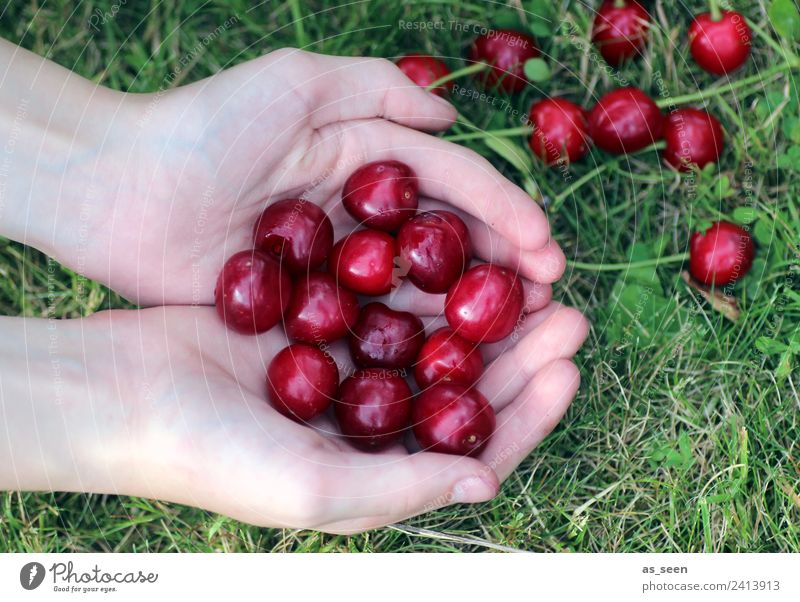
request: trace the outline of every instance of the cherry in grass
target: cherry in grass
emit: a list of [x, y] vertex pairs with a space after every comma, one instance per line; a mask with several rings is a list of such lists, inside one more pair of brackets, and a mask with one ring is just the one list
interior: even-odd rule
[[342, 202], [348, 213], [362, 225], [388, 232], [395, 232], [405, 222], [415, 214], [418, 206], [418, 183], [413, 170], [407, 165], [398, 161], [387, 160], [369, 163], [356, 170], [346, 181], [342, 193]]
[[411, 410], [412, 392], [405, 380], [397, 371], [373, 368], [357, 371], [340, 384], [338, 398], [334, 405], [334, 412], [342, 433], [349, 442], [360, 449], [369, 450], [380, 449], [398, 441], [409, 425]]
[[518, 92], [524, 89], [527, 82], [524, 72], [524, 64], [529, 59], [539, 57], [541, 53], [534, 38], [526, 34], [510, 29], [499, 29], [490, 31], [478, 37], [470, 48], [469, 59], [474, 62], [486, 63], [491, 67], [485, 72], [479, 73], [477, 77], [481, 79], [488, 87], [500, 89], [508, 93]]
[[472, 258], [472, 247], [467, 226], [458, 216], [448, 211], [437, 210], [418, 214], [402, 226], [396, 238], [396, 253], [403, 261], [408, 270], [406, 276], [415, 286], [428, 293], [441, 294], [446, 293], [449, 288], [460, 276]]
[[358, 367], [408, 368], [414, 363], [425, 340], [424, 326], [419, 318], [410, 312], [396, 311], [379, 302], [372, 302], [363, 307], [349, 337], [349, 349], [354, 362]]
[[267, 386], [269, 400], [278, 411], [295, 420], [302, 422], [310, 421], [328, 408], [336, 396], [339, 380], [338, 370], [334, 359], [315, 346], [298, 343], [284, 348], [271, 360], [267, 373]]
[[335, 278], [338, 285], [360, 294], [375, 296], [386, 294], [391, 290], [394, 266], [394, 239], [388, 233], [378, 230], [367, 229], [355, 231], [339, 241], [333, 247], [328, 263], [328, 269]]
[[592, 29], [592, 40], [605, 60], [611, 65], [618, 66], [627, 60], [640, 54], [646, 43], [651, 20], [649, 13], [640, 3], [634, 0], [604, 0], [596, 13]]
[[293, 339], [309, 343], [327, 343], [345, 337], [357, 320], [359, 312], [358, 300], [354, 293], [337, 285], [334, 276], [325, 272], [312, 272], [307, 275], [299, 277], [295, 280], [289, 304], [284, 315], [285, 332]]
[[609, 92], [600, 98], [588, 115], [589, 132], [593, 141], [599, 148], [614, 154], [630, 153], [644, 148], [660, 139], [662, 134], [664, 118], [660, 110], [653, 100], [643, 91], [634, 87], [624, 87]]
[[421, 348], [414, 369], [415, 380], [421, 389], [425, 389], [439, 382], [470, 386], [476, 382], [483, 372], [484, 366], [480, 351], [474, 343], [468, 341], [460, 336], [450, 327], [442, 327], [431, 334]]
[[249, 250], [236, 253], [227, 260], [218, 277], [215, 290], [215, 302], [217, 312], [228, 328], [243, 334], [258, 334], [268, 330], [278, 323], [288, 305], [292, 288], [291, 281], [288, 274], [275, 259], [257, 250]]
[[704, 70], [715, 75], [724, 75], [739, 69], [747, 60], [750, 54], [751, 46], [751, 31], [744, 17], [738, 11], [721, 11], [716, 20], [712, 13], [708, 12], [697, 15], [689, 26], [688, 35], [690, 52], [696, 63]]
[[270, 204], [259, 217], [254, 228], [254, 243], [255, 247], [283, 263], [291, 273], [298, 274], [317, 268], [324, 262], [330, 252], [333, 242], [333, 228], [330, 220], [320, 207], [306, 199], [285, 199]]
[[555, 165], [563, 161], [572, 162], [580, 160], [589, 152], [588, 124], [585, 111], [579, 106], [564, 98], [549, 98], [533, 103], [528, 117], [534, 130], [528, 142], [532, 152], [550, 166]]
[[734, 282], [745, 275], [751, 268], [755, 253], [754, 244], [748, 232], [738, 225], [725, 221], [716, 221], [703, 233], [695, 232], [690, 239], [690, 273], [697, 280], [706, 285], [723, 286]]
[[[421, 87], [426, 88], [437, 80], [450, 74], [448, 67], [441, 61], [431, 56], [418, 54], [411, 54], [400, 58], [395, 63], [401, 71], [416, 84]], [[430, 90], [435, 94], [439, 96], [444, 96], [447, 91], [453, 89], [453, 82], [451, 81]]]
[[663, 155], [666, 162], [677, 169], [683, 171], [688, 171], [695, 166], [702, 169], [706, 165], [717, 161], [724, 149], [724, 136], [721, 124], [718, 120], [707, 112], [691, 108], [682, 108], [671, 112], [666, 118], [663, 133], [666, 144]]
[[487, 399], [476, 389], [456, 384], [436, 384], [420, 393], [413, 405], [412, 416], [413, 432], [421, 448], [426, 451], [462, 455], [474, 455], [480, 452], [495, 430], [496, 424], [495, 414]]
[[460, 336], [474, 343], [499, 341], [511, 333], [522, 312], [524, 300], [523, 286], [519, 277], [511, 270], [492, 264], [481, 264], [468, 270], [448, 291], [445, 303], [445, 315], [448, 323]]

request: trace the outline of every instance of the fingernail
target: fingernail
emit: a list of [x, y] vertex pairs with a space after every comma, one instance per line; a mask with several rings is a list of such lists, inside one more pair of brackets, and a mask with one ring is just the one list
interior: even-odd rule
[[473, 476], [458, 482], [454, 487], [452, 493], [452, 498], [454, 503], [475, 503], [487, 501], [495, 497], [497, 492], [495, 484], [487, 481], [478, 476]]

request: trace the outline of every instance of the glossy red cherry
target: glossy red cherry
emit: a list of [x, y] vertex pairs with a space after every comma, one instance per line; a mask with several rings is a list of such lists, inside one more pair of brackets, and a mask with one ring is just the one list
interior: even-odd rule
[[717, 221], [703, 233], [695, 232], [690, 239], [690, 272], [695, 279], [707, 285], [723, 286], [732, 283], [745, 275], [751, 268], [755, 252], [754, 245], [748, 232], [739, 226], [726, 221]]
[[528, 143], [533, 153], [549, 165], [554, 165], [562, 161], [574, 162], [584, 157], [588, 152], [588, 125], [585, 112], [581, 107], [563, 98], [549, 98], [534, 103], [530, 110], [529, 118], [534, 130]]
[[420, 350], [414, 371], [415, 379], [420, 388], [424, 389], [440, 382], [470, 386], [475, 383], [482, 374], [484, 366], [480, 352], [475, 345], [456, 334], [454, 330], [448, 327], [442, 327], [431, 334]]
[[653, 100], [643, 91], [634, 87], [624, 87], [612, 91], [603, 96], [592, 109], [588, 116], [589, 132], [592, 139], [597, 146], [608, 152], [618, 154], [634, 152], [646, 147], [660, 139], [663, 127], [663, 115]]
[[335, 244], [329, 259], [329, 270], [336, 278], [339, 285], [357, 293], [375, 296], [385, 294], [391, 290], [394, 265], [394, 239], [387, 233], [377, 230], [359, 230], [342, 239]]
[[448, 291], [445, 304], [445, 314], [448, 324], [462, 337], [472, 342], [497, 342], [511, 333], [521, 314], [524, 301], [523, 285], [519, 277], [513, 271], [491, 264], [482, 264], [469, 269], [453, 287]]
[[376, 161], [360, 167], [345, 182], [342, 195], [342, 202], [350, 215], [365, 226], [393, 233], [405, 222], [415, 214], [418, 206], [418, 183], [412, 168], [398, 161]]
[[406, 381], [394, 371], [374, 368], [358, 371], [340, 384], [338, 399], [333, 408], [342, 433], [350, 443], [362, 449], [371, 450], [382, 448], [398, 440], [408, 426], [410, 418], [412, 393]]
[[639, 2], [632, 0], [604, 0], [595, 16], [592, 31], [592, 40], [605, 60], [612, 65], [618, 66], [626, 60], [641, 54], [646, 42], [651, 19], [649, 13]]
[[425, 451], [463, 455], [475, 455], [481, 450], [494, 432], [496, 424], [495, 413], [487, 400], [477, 389], [455, 384], [437, 384], [423, 391], [414, 402], [412, 413], [413, 431], [418, 442]]
[[469, 59], [474, 62], [480, 62], [492, 65], [490, 70], [477, 74], [489, 87], [498, 87], [508, 93], [521, 91], [525, 86], [527, 80], [524, 73], [524, 65], [527, 60], [541, 56], [540, 52], [533, 37], [517, 31], [508, 29], [499, 29], [490, 31], [478, 37], [470, 48]]
[[287, 199], [271, 203], [259, 217], [254, 229], [254, 245], [260, 250], [283, 262], [289, 271], [296, 274], [306, 272], [320, 266], [329, 255], [333, 242], [333, 228], [330, 220], [322, 209], [315, 204], [304, 199]]
[[[410, 54], [397, 60], [396, 64], [404, 74], [416, 84], [421, 87], [425, 88], [437, 80], [450, 74], [448, 67], [441, 61], [431, 56], [416, 54]], [[453, 84], [452, 80], [443, 85], [435, 87], [432, 92], [440, 96], [444, 96], [447, 90], [452, 89]]]
[[331, 342], [346, 336], [358, 318], [359, 308], [357, 297], [351, 292], [338, 286], [334, 277], [326, 272], [313, 272], [304, 277], [300, 277], [295, 281], [290, 301], [284, 316], [285, 329], [288, 336], [301, 342], [316, 343]]
[[751, 31], [743, 16], [735, 11], [721, 11], [721, 18], [715, 21], [709, 12], [697, 15], [690, 25], [688, 32], [690, 51], [694, 59], [700, 67], [706, 71], [715, 75], [722, 75], [733, 72], [744, 64], [749, 56], [751, 47]]
[[448, 211], [437, 210], [418, 214], [402, 226], [396, 238], [396, 253], [403, 261], [408, 271], [406, 275], [413, 284], [425, 292], [437, 294], [446, 293], [449, 288], [460, 276], [472, 258], [472, 247], [467, 226], [458, 216]]
[[289, 302], [292, 286], [287, 272], [283, 270], [278, 262], [259, 250], [237, 252], [226, 261], [216, 283], [215, 298], [217, 312], [228, 328], [244, 334], [257, 334], [272, 328], [280, 319]]
[[326, 410], [336, 397], [339, 380], [338, 370], [334, 359], [316, 347], [303, 344], [294, 344], [279, 351], [268, 366], [267, 377], [268, 396], [273, 406], [284, 415], [302, 422], [307, 422]]
[[682, 171], [688, 171], [694, 166], [701, 168], [709, 163], [716, 162], [724, 149], [724, 135], [720, 122], [715, 118], [706, 112], [691, 108], [683, 108], [671, 112], [666, 118], [664, 128], [664, 135], [666, 146], [663, 152], [664, 159], [672, 166]]
[[413, 364], [425, 340], [424, 326], [419, 318], [410, 312], [396, 311], [381, 303], [375, 302], [363, 306], [349, 339], [349, 347], [354, 363], [360, 367], [405, 368]]

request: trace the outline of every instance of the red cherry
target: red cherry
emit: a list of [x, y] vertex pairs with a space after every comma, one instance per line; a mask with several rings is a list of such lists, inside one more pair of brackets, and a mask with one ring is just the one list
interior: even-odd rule
[[338, 286], [333, 276], [324, 272], [313, 272], [295, 281], [290, 301], [285, 314], [284, 322], [287, 335], [296, 340], [309, 343], [331, 342], [346, 336], [358, 318], [359, 309], [358, 300], [353, 293]]
[[[416, 54], [410, 54], [399, 59], [396, 63], [398, 67], [406, 76], [419, 86], [425, 88], [437, 80], [450, 74], [449, 70], [445, 64], [439, 60], [431, 56]], [[453, 84], [452, 80], [443, 85], [433, 89], [432, 92], [440, 96], [444, 96], [447, 90], [452, 89]]]
[[280, 351], [270, 363], [267, 373], [267, 385], [269, 398], [274, 407], [283, 414], [298, 421], [307, 422], [326, 410], [335, 398], [339, 381], [338, 369], [334, 360], [318, 348], [303, 344], [293, 344]]
[[456, 334], [454, 330], [448, 327], [442, 327], [431, 334], [420, 350], [414, 373], [416, 381], [420, 388], [424, 389], [440, 382], [470, 386], [476, 382], [482, 373], [484, 366], [480, 352], [475, 345]]
[[630, 0], [604, 0], [597, 12], [594, 21], [592, 31], [592, 40], [605, 60], [612, 65], [618, 66], [628, 59], [641, 54], [647, 40], [651, 19], [649, 13], [639, 2]]
[[354, 172], [345, 183], [342, 195], [342, 202], [350, 215], [365, 226], [393, 233], [405, 222], [415, 214], [418, 206], [418, 184], [413, 170], [408, 166], [398, 161], [376, 161], [363, 166]]
[[264, 332], [274, 326], [280, 319], [289, 302], [292, 286], [288, 274], [283, 270], [278, 262], [259, 250], [237, 252], [226, 261], [216, 283], [215, 298], [217, 312], [228, 328], [244, 334], [255, 334]]
[[332, 250], [329, 261], [329, 270], [337, 279], [338, 284], [357, 293], [376, 296], [388, 293], [392, 287], [392, 278], [394, 266], [394, 240], [389, 234], [376, 230], [359, 230], [338, 241]]
[[335, 414], [341, 430], [350, 443], [360, 448], [370, 450], [384, 447], [398, 440], [408, 426], [410, 417], [412, 393], [406, 381], [394, 371], [373, 368], [358, 371], [340, 384], [338, 399], [334, 406]]
[[511, 333], [521, 314], [524, 301], [523, 286], [519, 277], [510, 270], [491, 264], [482, 264], [469, 269], [447, 294], [445, 306], [445, 315], [448, 323], [460, 336], [474, 343], [499, 341]]
[[490, 31], [478, 37], [470, 48], [469, 59], [474, 62], [479, 62], [491, 65], [491, 70], [477, 74], [490, 87], [498, 87], [508, 93], [521, 91], [525, 86], [527, 80], [524, 73], [524, 65], [527, 60], [541, 56], [534, 37], [509, 29], [499, 29]]
[[405, 368], [413, 364], [425, 340], [424, 326], [419, 318], [410, 312], [396, 311], [381, 303], [373, 302], [364, 306], [349, 338], [349, 348], [355, 364], [360, 367]]
[[407, 276], [410, 281], [423, 291], [438, 294], [446, 293], [450, 286], [458, 279], [472, 258], [472, 248], [468, 228], [458, 216], [448, 211], [437, 210], [430, 212], [420, 213], [402, 226], [396, 238], [396, 252], [408, 269]]
[[323, 263], [330, 252], [333, 242], [333, 228], [330, 220], [320, 207], [306, 199], [287, 199], [271, 203], [259, 217], [254, 229], [254, 245], [260, 250], [283, 262], [290, 272], [295, 274], [314, 269]]
[[697, 15], [690, 25], [688, 32], [690, 51], [694, 59], [700, 67], [706, 71], [715, 75], [722, 75], [733, 72], [745, 63], [750, 53], [751, 43], [751, 31], [743, 16], [737, 11], [722, 11], [722, 17], [715, 22], [710, 13], [704, 13]]
[[660, 139], [663, 127], [663, 115], [653, 100], [643, 91], [634, 87], [627, 87], [614, 90], [603, 96], [589, 113], [588, 121], [590, 135], [596, 145], [605, 151], [616, 154], [631, 153], [646, 147]]
[[463, 455], [476, 455], [489, 439], [494, 431], [496, 423], [495, 413], [486, 398], [476, 389], [454, 384], [437, 384], [422, 392], [415, 401], [412, 412], [413, 431], [420, 446], [427, 451]]
[[747, 231], [736, 225], [726, 221], [717, 221], [702, 234], [695, 231], [690, 240], [690, 271], [693, 277], [704, 284], [722, 286], [733, 282], [744, 276], [751, 268], [755, 252], [754, 246], [751, 238]]
[[720, 122], [715, 118], [706, 112], [691, 108], [676, 109], [667, 116], [664, 127], [664, 137], [666, 141], [666, 146], [663, 152], [664, 159], [672, 166], [682, 171], [688, 171], [695, 165], [700, 168], [709, 163], [716, 162], [724, 149], [724, 135]]
[[588, 124], [584, 110], [579, 106], [563, 98], [549, 98], [534, 103], [530, 110], [529, 118], [534, 130], [529, 142], [530, 147], [534, 154], [550, 165], [554, 165], [563, 160], [573, 162], [582, 159], [588, 152]]

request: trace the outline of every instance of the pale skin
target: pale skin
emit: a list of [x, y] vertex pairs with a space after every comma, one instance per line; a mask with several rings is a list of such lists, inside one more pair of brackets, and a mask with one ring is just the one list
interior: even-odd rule
[[[88, 277], [99, 281], [149, 309], [105, 312], [75, 320], [0, 318], [0, 490], [79, 491], [141, 496], [192, 505], [259, 525], [350, 533], [386, 525], [452, 503], [476, 503], [494, 498], [501, 483], [558, 423], [578, 390], [579, 376], [572, 359], [588, 333], [582, 314], [552, 301], [550, 285], [560, 277], [566, 264], [539, 206], [476, 153], [426, 134], [447, 128], [457, 116], [453, 107], [410, 83], [390, 62], [373, 59], [330, 57], [289, 49], [277, 51], [190, 85], [148, 95], [125, 94], [100, 87], [7, 42], [0, 42], [0, 139], [12, 142], [3, 184], [0, 234], [38, 248]], [[343, 181], [359, 165], [382, 157], [405, 161], [419, 174], [424, 207], [448, 207], [468, 221], [478, 257], [516, 269], [526, 282], [526, 314], [509, 340], [481, 348], [488, 367], [478, 387], [496, 407], [498, 428], [487, 448], [476, 459], [410, 451], [401, 443], [377, 455], [358, 452], [337, 436], [335, 425], [324, 417], [305, 427], [278, 415], [265, 400], [265, 369], [270, 360], [287, 342], [280, 326], [256, 338], [227, 332], [212, 307], [215, 280], [225, 258], [250, 245], [252, 224], [268, 202], [301, 195], [326, 208], [339, 237], [355, 225], [339, 204]], [[392, 296], [391, 305], [420, 314], [431, 329], [442, 322], [443, 297], [424, 294], [405, 283]], [[343, 372], [351, 368], [340, 342], [332, 350]]]

